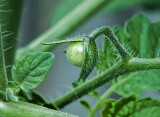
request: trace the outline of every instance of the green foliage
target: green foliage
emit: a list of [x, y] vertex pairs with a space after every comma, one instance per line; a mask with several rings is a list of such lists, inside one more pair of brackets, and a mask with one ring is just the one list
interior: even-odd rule
[[109, 113], [111, 112], [114, 113], [114, 108], [113, 110], [114, 106], [114, 103], [115, 105], [116, 101], [112, 99], [108, 99], [108, 100], [104, 102], [104, 109], [101, 111], [101, 115], [102, 117], [106, 117], [108, 114]]
[[88, 102], [84, 100], [82, 100], [81, 99], [80, 104], [90, 111], [91, 111], [91, 108]]
[[149, 97], [140, 99], [136, 99], [134, 96], [130, 96], [128, 97], [122, 98], [119, 100], [115, 102], [116, 101], [110, 101], [110, 100], [105, 103], [105, 106], [101, 113], [102, 117], [143, 117], [145, 114], [145, 117], [158, 117], [160, 113], [159, 108], [160, 110], [160, 100], [154, 99]]
[[[158, 54], [158, 52], [160, 48], [159, 41], [160, 43], [160, 35], [159, 31], [160, 27], [160, 22], [151, 23], [147, 17], [141, 14], [137, 14], [125, 23], [125, 26], [123, 30], [121, 27], [115, 27], [115, 33], [118, 37], [121, 43], [127, 43], [127, 48], [126, 45], [123, 46], [133, 53], [132, 55], [136, 57], [138, 55], [142, 58], [156, 58]], [[127, 75], [122, 76], [118, 78], [118, 82], [119, 84], [115, 90], [115, 92], [123, 96], [133, 94], [138, 96], [139, 95], [144, 91], [149, 90], [159, 90], [160, 88], [160, 81], [159, 77], [160, 73], [159, 71], [149, 70], [151, 71], [139, 72], [135, 73], [131, 73]], [[102, 72], [106, 69], [107, 69], [111, 66], [110, 63], [115, 63], [115, 54], [117, 54], [117, 51], [111, 52], [110, 46], [108, 46], [108, 42], [107, 41], [104, 45], [104, 49], [100, 51], [100, 56], [99, 61], [97, 67], [96, 67], [98, 72]]]
[[[160, 101], [155, 99], [149, 98], [137, 99], [133, 96], [126, 97], [126, 95], [134, 94], [135, 96], [139, 96], [144, 90], [159, 90], [159, 78], [160, 73], [156, 71], [129, 73], [141, 70], [155, 69], [159, 69], [160, 63], [160, 59], [146, 59], [147, 58], [154, 58], [159, 57], [158, 53], [160, 49], [160, 35], [159, 31], [160, 27], [160, 22], [151, 23], [148, 18], [140, 14], [135, 16], [125, 23], [124, 29], [120, 27], [115, 27], [115, 36], [109, 26], [105, 26], [97, 29], [87, 36], [81, 36], [66, 40], [59, 39], [51, 44], [56, 44], [68, 42], [84, 42], [86, 47], [84, 63], [81, 65], [81, 72], [78, 79], [74, 82], [74, 86], [82, 85], [74, 89], [70, 92], [59, 98], [52, 103], [48, 103], [42, 95], [36, 92], [29, 92], [30, 90], [35, 88], [43, 82], [51, 67], [54, 57], [51, 53], [45, 52], [26, 54], [28, 52], [35, 51], [37, 52], [43, 50], [43, 51], [50, 50], [54, 47], [49, 46], [41, 47], [40, 42], [43, 41], [51, 41], [64, 36], [74, 29], [90, 15], [96, 11], [106, 3], [110, 2], [112, 0], [84, 0], [81, 5], [82, 0], [65, 0], [58, 6], [58, 10], [55, 10], [51, 23], [56, 26], [52, 28], [26, 47], [27, 49], [20, 50], [25, 56], [18, 60], [16, 64], [12, 68], [12, 77], [11, 74], [10, 67], [6, 67], [6, 65], [14, 65], [14, 59], [17, 42], [17, 35], [19, 26], [21, 9], [23, 1], [19, 2], [12, 0], [2, 0], [1, 2], [0, 8], [2, 12], [0, 16], [2, 27], [2, 31], [4, 32], [0, 38], [0, 94], [6, 98], [6, 100], [11, 102], [0, 101], [0, 116], [15, 117], [21, 116], [22, 117], [35, 116], [52, 117], [50, 116], [59, 117], [76, 117], [71, 115], [45, 108], [46, 107], [59, 110], [59, 107], [62, 107], [88, 93], [97, 98], [99, 106], [102, 105], [105, 107], [102, 111], [102, 117], [117, 117], [121, 116], [125, 117], [137, 117], [145, 115], [155, 117], [159, 116]], [[102, 100], [106, 99], [105, 96], [99, 97], [98, 93], [93, 90], [109, 81], [115, 77], [124, 74], [126, 75], [119, 78], [114, 85], [114, 82], [106, 97], [111, 95], [114, 91], [124, 97], [117, 101], [111, 99], [106, 101], [103, 103]], [[137, 0], [133, 1], [121, 0], [123, 1], [114, 0], [107, 9], [109, 11], [123, 9], [136, 4], [140, 4], [150, 8], [153, 6], [160, 7], [155, 3], [160, 3], [155, 0], [151, 2], [148, 0]], [[100, 74], [88, 82], [84, 82], [96, 65], [97, 63], [98, 54], [96, 44], [94, 40], [102, 34], [106, 35], [104, 41], [103, 39], [104, 49], [99, 51], [100, 55], [99, 62], [97, 66], [97, 70]], [[138, 56], [145, 59], [138, 59], [132, 58], [126, 50], [126, 45], [123, 46], [118, 42], [127, 43], [127, 49], [134, 52], [133, 56], [136, 57]], [[83, 100], [79, 102], [92, 113], [94, 111], [86, 101]], [[18, 100], [21, 100], [37, 104], [37, 105], [22, 102]], [[73, 10], [75, 6], [79, 6], [74, 10]], [[56, 23], [61, 19], [60, 23]], [[71, 12], [68, 16], [65, 15]], [[119, 41], [117, 40], [116, 35], [119, 39]], [[4, 40], [2, 42], [2, 36]]]
[[53, 62], [53, 54], [46, 52], [42, 52], [40, 53], [28, 54], [23, 57], [18, 61], [17, 61], [16, 65], [12, 67], [12, 72], [13, 80], [18, 84], [21, 89], [27, 92], [31, 89], [32, 89], [36, 88], [39, 84], [43, 82], [51, 67]]
[[11, 101], [18, 102], [19, 97], [17, 95], [14, 91], [15, 90], [10, 89], [12, 88], [7, 88], [6, 91], [6, 99], [7, 101]]
[[11, 101], [18, 102], [19, 97], [18, 96], [18, 92], [19, 94], [20, 90], [15, 83], [16, 82], [9, 81], [8, 84], [8, 88], [6, 90], [6, 99], [7, 101]]

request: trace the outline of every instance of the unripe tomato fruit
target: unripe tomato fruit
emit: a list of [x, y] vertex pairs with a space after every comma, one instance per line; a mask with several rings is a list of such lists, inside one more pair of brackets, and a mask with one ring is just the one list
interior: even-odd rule
[[81, 67], [82, 64], [85, 58], [85, 47], [84, 42], [73, 42], [68, 46], [67, 51], [67, 57], [70, 62], [74, 65], [80, 67]]

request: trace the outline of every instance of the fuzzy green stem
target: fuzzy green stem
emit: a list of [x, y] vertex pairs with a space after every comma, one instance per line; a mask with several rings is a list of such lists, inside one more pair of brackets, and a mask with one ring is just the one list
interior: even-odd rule
[[130, 72], [132, 72], [144, 70], [156, 69], [160, 69], [160, 59], [145, 59], [133, 58], [128, 62], [121, 62], [114, 65], [114, 66], [100, 74], [93, 78], [91, 79], [93, 80], [88, 81], [76, 88], [72, 90], [66, 94], [52, 102], [53, 105], [57, 105], [56, 106], [61, 108], [74, 101], [90, 92], [106, 83], [115, 78], [116, 78], [121, 75], [126, 74]]
[[127, 60], [131, 59], [131, 56], [124, 48], [120, 43], [117, 38], [114, 34], [111, 28], [107, 26], [102, 26], [104, 27], [101, 27], [93, 31], [89, 36], [90, 39], [94, 40], [99, 36], [104, 34], [105, 36], [109, 38], [116, 48], [120, 54], [123, 60]]
[[43, 46], [39, 43], [44, 42], [52, 42], [58, 39], [59, 40], [63, 39], [61, 38], [68, 34], [77, 27], [88, 18], [92, 15], [99, 11], [99, 9], [102, 9], [103, 7], [104, 6], [112, 0], [85, 0], [73, 10], [65, 17], [61, 20], [54, 26], [52, 27], [47, 31], [38, 37], [26, 47], [22, 50], [19, 50], [19, 54], [18, 52], [17, 57], [18, 58], [26, 53], [31, 52], [44, 51], [48, 51], [52, 50], [55, 46], [56, 45], [48, 46]]
[[17, 46], [17, 39], [19, 30], [19, 26], [21, 17], [21, 13], [23, 4], [23, 0], [1, 0], [0, 3], [1, 7], [0, 8], [1, 11], [0, 16], [1, 23], [0, 21], [2, 35], [3, 43], [4, 55], [6, 67], [7, 72], [8, 80], [12, 80], [11, 75], [11, 67], [14, 63], [15, 53]]
[[5, 97], [6, 96], [2, 95], [5, 91], [7, 87], [7, 82], [8, 80], [6, 70], [5, 63], [4, 54], [3, 43], [1, 33], [1, 26], [0, 29], [0, 99], [6, 100], [5, 99]]
[[50, 109], [40, 106], [24, 102], [20, 101], [18, 103], [14, 102], [2, 102], [0, 99], [0, 116], [7, 117], [79, 117], [74, 115], [73, 115], [58, 111]]
[[129, 78], [131, 78], [137, 73], [133, 74], [130, 75], [126, 78], [122, 80], [118, 83], [109, 88], [100, 98], [93, 107], [88, 116], [89, 117], [94, 117], [94, 116], [97, 111], [102, 105], [107, 98], [117, 89], [117, 87], [121, 85], [129, 80], [131, 79]]

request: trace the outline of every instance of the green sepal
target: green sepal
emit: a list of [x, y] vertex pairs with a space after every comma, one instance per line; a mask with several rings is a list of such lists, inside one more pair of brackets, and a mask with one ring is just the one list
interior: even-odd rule
[[56, 42], [56, 40], [52, 42], [43, 42], [40, 44], [45, 45], [50, 45], [59, 44], [73, 42], [83, 42], [85, 39], [85, 37], [81, 36], [77, 36], [79, 37], [75, 37], [63, 40], [57, 40]]
[[97, 47], [95, 41], [94, 41], [87, 39], [86, 39], [84, 44], [85, 44], [86, 49], [85, 52], [85, 58], [83, 63], [81, 67], [81, 71], [78, 79], [78, 83], [82, 78], [83, 82], [84, 82], [95, 67], [97, 63], [98, 57], [98, 52]]

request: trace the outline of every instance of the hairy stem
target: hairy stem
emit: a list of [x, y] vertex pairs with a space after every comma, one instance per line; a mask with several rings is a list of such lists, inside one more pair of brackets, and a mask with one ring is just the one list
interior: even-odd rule
[[126, 78], [122, 80], [118, 83], [110, 87], [100, 98], [93, 107], [88, 116], [89, 117], [94, 117], [95, 114], [100, 107], [102, 106], [104, 105], [102, 105], [107, 98], [117, 89], [117, 87], [121, 85], [129, 80], [131, 79], [129, 78], [131, 78], [137, 73], [133, 74], [130, 75]]
[[131, 56], [123, 47], [120, 43], [117, 38], [114, 34], [111, 28], [107, 26], [106, 26], [99, 28], [93, 31], [89, 36], [90, 39], [94, 40], [99, 36], [103, 34], [111, 40], [111, 41], [117, 49], [121, 56], [123, 60], [128, 60], [132, 57]]
[[144, 70], [156, 69], [160, 69], [160, 59], [145, 59], [133, 58], [127, 62], [121, 62], [116, 64], [109, 69], [100, 74], [93, 78], [91, 79], [93, 80], [87, 81], [87, 82], [72, 90], [66, 94], [52, 102], [51, 102], [52, 104], [57, 106], [61, 108], [74, 101], [90, 92], [106, 83], [115, 78], [116, 78], [121, 75], [131, 72], [139, 71]]
[[7, 72], [8, 80], [11, 80], [11, 67], [14, 63], [15, 53], [17, 46], [17, 39], [19, 30], [19, 26], [21, 17], [21, 13], [23, 4], [23, 0], [1, 0], [0, 3], [0, 11], [1, 9], [0, 17], [1, 23], [0, 21], [2, 36], [3, 42], [5, 63], [7, 68]]
[[77, 27], [88, 18], [92, 15], [96, 13], [99, 9], [103, 8], [104, 5], [107, 5], [105, 4], [109, 2], [112, 0], [84, 0], [81, 4], [77, 6], [74, 10], [61, 20], [54, 26], [44, 33], [38, 37], [26, 47], [23, 50], [25, 51], [21, 51], [20, 49], [18, 56], [17, 54], [17, 58], [18, 58], [24, 54], [28, 52], [43, 51], [48, 51], [52, 50], [55, 46], [56, 45], [48, 46], [43, 46], [39, 43], [44, 42], [52, 42], [58, 39], [59, 40], [61, 40], [63, 36], [64, 36], [68, 34]]
[[0, 115], [4, 117], [79, 117], [74, 115], [73, 115], [58, 111], [50, 109], [40, 106], [24, 102], [20, 101], [18, 103], [12, 102], [2, 102], [0, 99]]
[[[0, 32], [0, 99], [3, 99], [4, 101], [5, 97], [6, 96], [2, 95], [5, 91], [7, 86], [7, 82], [8, 80], [5, 66], [4, 51], [3, 47], [3, 43], [1, 34]], [[1, 29], [0, 31], [1, 32]]]

